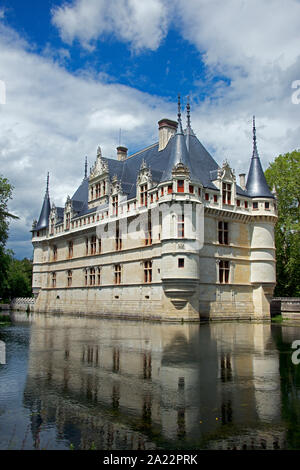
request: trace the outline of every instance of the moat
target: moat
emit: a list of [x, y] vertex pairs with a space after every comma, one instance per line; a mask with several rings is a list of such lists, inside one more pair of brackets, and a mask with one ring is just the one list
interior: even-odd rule
[[0, 326], [0, 340], [6, 344], [6, 365], [0, 365], [0, 449], [170, 449], [300, 449], [300, 365], [293, 364], [291, 346], [294, 340], [300, 340], [300, 326], [288, 322], [283, 324], [242, 322], [164, 324], [83, 317], [18, 313], [11, 325]]

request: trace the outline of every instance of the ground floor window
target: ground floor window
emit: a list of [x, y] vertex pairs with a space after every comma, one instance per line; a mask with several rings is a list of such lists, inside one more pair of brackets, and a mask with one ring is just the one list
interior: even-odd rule
[[229, 274], [230, 270], [229, 261], [221, 260], [219, 263], [219, 282], [222, 283], [229, 283]]
[[144, 282], [147, 283], [151, 283], [152, 281], [152, 261], [145, 261], [144, 264]]

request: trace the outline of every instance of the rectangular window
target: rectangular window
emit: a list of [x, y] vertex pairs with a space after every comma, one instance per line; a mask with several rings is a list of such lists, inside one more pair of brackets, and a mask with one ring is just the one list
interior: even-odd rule
[[52, 275], [52, 287], [55, 288], [56, 286], [56, 272], [53, 272]]
[[214, 201], [216, 204], [218, 200], [218, 196], [216, 195], [214, 195]]
[[207, 193], [205, 193], [205, 200], [208, 201], [209, 201], [209, 194]]
[[184, 258], [179, 258], [178, 261], [178, 268], [184, 268]]
[[68, 257], [71, 258], [73, 257], [73, 241], [69, 241], [68, 244]]
[[97, 269], [97, 284], [100, 285], [101, 283], [101, 269], [99, 266]]
[[223, 204], [231, 204], [231, 184], [225, 183], [223, 183], [222, 186], [223, 200]]
[[122, 265], [119, 264], [115, 265], [115, 284], [121, 284], [121, 266]]
[[184, 192], [184, 180], [178, 180], [177, 185], [177, 192]]
[[258, 208], [258, 202], [253, 202], [253, 210], [257, 210]]
[[102, 249], [102, 242], [100, 237], [98, 240], [98, 253], [101, 253]]
[[144, 282], [147, 283], [151, 283], [152, 281], [152, 261], [147, 261], [145, 262], [144, 263]]
[[172, 194], [173, 190], [173, 186], [172, 185], [168, 185], [168, 194]]
[[96, 249], [97, 241], [96, 236], [92, 236], [91, 238], [90, 247], [90, 253], [91, 255], [96, 254]]
[[145, 235], [145, 245], [151, 245], [152, 243], [152, 229], [151, 220], [149, 216], [148, 217], [148, 222], [147, 231]]
[[57, 259], [57, 247], [55, 244], [52, 248], [52, 253], [53, 261], [56, 261]]
[[240, 207], [240, 201], [241, 200], [237, 199], [237, 207]]
[[178, 217], [178, 238], [184, 238], [184, 214], [179, 214]]
[[72, 283], [72, 271], [70, 270], [68, 270], [67, 275], [67, 283], [68, 287], [71, 287]]
[[95, 285], [95, 268], [90, 268], [90, 285], [93, 285], [91, 286]]
[[84, 270], [85, 278], [85, 286], [89, 285], [88, 284], [88, 270], [86, 269]]
[[150, 196], [150, 202], [153, 203], [153, 192]]
[[193, 194], [194, 192], [194, 186], [193, 185], [189, 185], [189, 193]]
[[220, 244], [223, 244], [228, 245], [228, 222], [219, 221], [218, 224], [218, 240]]
[[89, 253], [89, 245], [88, 238], [86, 238], [86, 255], [90, 254]]
[[219, 282], [222, 283], [228, 283], [229, 281], [229, 261], [227, 261], [221, 260], [219, 263]]
[[248, 208], [248, 203], [246, 200], [244, 203], [244, 207], [247, 208]]
[[270, 209], [270, 205], [269, 202], [265, 202], [265, 209], [268, 210]]
[[165, 195], [164, 194], [164, 188], [162, 186], [161, 191], [161, 196]]
[[122, 240], [120, 236], [120, 232], [118, 226], [117, 226], [116, 230], [115, 247], [115, 248], [117, 251], [122, 249]]

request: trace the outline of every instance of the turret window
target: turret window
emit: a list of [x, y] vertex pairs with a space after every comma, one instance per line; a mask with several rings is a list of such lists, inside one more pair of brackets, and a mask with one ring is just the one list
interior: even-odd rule
[[179, 214], [178, 217], [178, 238], [184, 238], [184, 214]]
[[257, 210], [258, 208], [258, 202], [253, 202], [253, 210]]
[[179, 258], [178, 261], [178, 268], [184, 268], [184, 258]]
[[189, 193], [193, 194], [194, 192], [194, 186], [193, 185], [189, 185]]
[[168, 194], [172, 194], [173, 190], [173, 185], [168, 185]]
[[178, 180], [177, 185], [177, 191], [180, 192], [184, 192], [184, 180]]
[[265, 202], [265, 209], [268, 210], [270, 209], [270, 205], [269, 202]]

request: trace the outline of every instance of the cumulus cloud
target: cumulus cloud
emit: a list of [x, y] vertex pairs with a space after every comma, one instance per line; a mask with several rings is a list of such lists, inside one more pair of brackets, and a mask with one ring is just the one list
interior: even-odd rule
[[[300, 122], [300, 105], [292, 104], [292, 82], [300, 78], [298, 35], [300, 28], [299, 1], [255, 0], [248, 2], [241, 0], [197, 0], [165, 2], [156, 0], [146, 2], [106, 0], [76, 0], [53, 10], [53, 21], [68, 44], [77, 39], [85, 48], [92, 48], [96, 41], [108, 35], [113, 35], [137, 51], [157, 48], [165, 35], [168, 21], [181, 35], [198, 49], [206, 66], [206, 75], [192, 85], [192, 125], [198, 137], [220, 164], [226, 157], [238, 172], [248, 170], [251, 153], [251, 116], [256, 113], [258, 146], [264, 168], [279, 154], [299, 148]], [[101, 145], [104, 156], [113, 157], [118, 144], [119, 128], [122, 127], [123, 144], [135, 151], [157, 140], [157, 120], [163, 117], [175, 118], [176, 107], [165, 100], [110, 81], [110, 77], [85, 71], [75, 74], [67, 71], [63, 64], [70, 58], [68, 49], [53, 50], [49, 45], [41, 56], [13, 30], [0, 24], [0, 79], [6, 84], [6, 105], [0, 105], [0, 157], [2, 171], [16, 187], [10, 209], [20, 216], [21, 220], [12, 223], [10, 244], [17, 252], [31, 254], [29, 230], [34, 217], [38, 217], [45, 188], [46, 172], [50, 170], [50, 189], [52, 200], [58, 206], [64, 204], [67, 194], [73, 194], [83, 175], [84, 157], [88, 154], [89, 164], [93, 164], [97, 146]], [[204, 87], [206, 97], [200, 101]]]
[[112, 35], [122, 41], [130, 44], [131, 48], [136, 51], [140, 51], [144, 49], [156, 50], [167, 32], [167, 10], [162, 0], [150, 0], [146, 1], [134, 0], [75, 0], [70, 4], [66, 4], [62, 6], [56, 7], [52, 10], [52, 21], [59, 31], [63, 40], [71, 45], [76, 38], [82, 45], [82, 46], [90, 51], [94, 49], [94, 44], [96, 40]]
[[0, 105], [0, 150], [1, 170], [14, 186], [14, 197], [10, 204], [10, 210], [19, 216], [21, 220], [12, 222], [10, 232], [11, 236], [9, 245], [18, 253], [31, 255], [30, 231], [33, 218], [38, 218], [45, 189], [47, 171], [50, 171], [50, 188], [51, 200], [58, 206], [64, 205], [67, 195], [72, 196], [80, 183], [84, 172], [84, 159], [87, 154], [90, 166], [95, 162], [97, 145], [101, 145], [103, 156], [116, 158], [116, 148], [118, 144], [119, 129], [121, 126], [124, 144], [134, 151], [157, 140], [157, 121], [170, 110], [169, 104], [160, 99], [122, 85], [105, 83], [97, 76], [86, 73], [81, 75], [72, 75], [58, 62], [46, 56], [40, 56], [31, 51], [31, 46], [17, 36], [16, 32], [0, 24], [0, 79], [6, 83], [6, 105]]

